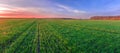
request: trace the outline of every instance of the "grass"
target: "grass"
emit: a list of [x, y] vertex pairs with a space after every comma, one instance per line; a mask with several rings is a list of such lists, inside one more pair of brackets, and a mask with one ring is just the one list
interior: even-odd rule
[[41, 53], [39, 52], [44, 53], [120, 53], [120, 21], [118, 20], [65, 20], [59, 19], [61, 20], [53, 19], [6, 19], [4, 20], [0, 20], [1, 21], [0, 24], [0, 53]]

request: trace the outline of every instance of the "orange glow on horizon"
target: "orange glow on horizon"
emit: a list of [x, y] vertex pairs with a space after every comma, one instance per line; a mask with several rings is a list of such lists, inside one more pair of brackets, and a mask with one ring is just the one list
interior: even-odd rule
[[[53, 14], [52, 13], [50, 14], [50, 13], [44, 13], [40, 11], [40, 12], [38, 12], [40, 10], [36, 11], [35, 9], [31, 9], [31, 10], [29, 8], [21, 8], [21, 7], [9, 7], [9, 5], [6, 6], [6, 5], [5, 6], [3, 5], [3, 6], [0, 5], [0, 18], [57, 18], [57, 17], [63, 17], [59, 15]], [[32, 10], [32, 11], [31, 11]]]

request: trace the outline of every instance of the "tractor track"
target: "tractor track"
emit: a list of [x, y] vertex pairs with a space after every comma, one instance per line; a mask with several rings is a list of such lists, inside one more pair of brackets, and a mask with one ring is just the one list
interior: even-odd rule
[[39, 22], [37, 25], [38, 30], [38, 34], [37, 43], [37, 53], [40, 53], [40, 35], [39, 31], [40, 33], [39, 28]]
[[[23, 44], [25, 39], [29, 39], [26, 37], [30, 36], [30, 34], [29, 36], [30, 32], [28, 32], [19, 45], [15, 50], [14, 53], [18, 52], [16, 51], [20, 49], [18, 47]], [[32, 28], [34, 24], [31, 26], [30, 27], [28, 30]]]
[[27, 29], [31, 28], [29, 27], [33, 25], [35, 21], [33, 21], [32, 24], [31, 24], [23, 31], [14, 35], [10, 40], [5, 43], [7, 44], [6, 47], [3, 43], [2, 45], [3, 51], [0, 52], [4, 52], [5, 48], [9, 47], [13, 42], [15, 42], [16, 39], [20, 37], [17, 35], [20, 35], [24, 33], [24, 31], [27, 31]]

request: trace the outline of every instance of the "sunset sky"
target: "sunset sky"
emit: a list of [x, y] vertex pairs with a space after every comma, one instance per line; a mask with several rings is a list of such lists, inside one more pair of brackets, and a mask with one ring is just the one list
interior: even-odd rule
[[30, 18], [34, 17], [41, 18], [80, 18], [85, 19], [91, 17], [91, 16], [102, 15], [106, 16], [107, 15], [120, 15], [120, 0], [0, 0], [0, 17], [14, 17], [18, 18], [19, 17]]

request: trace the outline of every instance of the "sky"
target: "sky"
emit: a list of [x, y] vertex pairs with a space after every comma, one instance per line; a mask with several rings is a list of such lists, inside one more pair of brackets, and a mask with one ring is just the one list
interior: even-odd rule
[[32, 17], [37, 18], [72, 18], [87, 19], [93, 16], [111, 16], [120, 15], [120, 0], [0, 0], [0, 17], [9, 17], [14, 18], [12, 17], [18, 18], [22, 17], [23, 18], [34, 18]]

